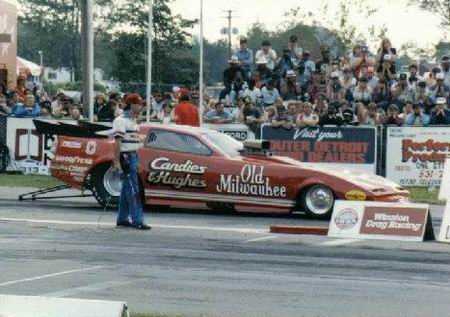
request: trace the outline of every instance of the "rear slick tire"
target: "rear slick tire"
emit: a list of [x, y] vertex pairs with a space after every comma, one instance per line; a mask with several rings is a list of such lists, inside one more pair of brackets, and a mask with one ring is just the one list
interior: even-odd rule
[[101, 164], [94, 169], [91, 176], [92, 192], [94, 196], [98, 202], [102, 207], [110, 209], [118, 207], [120, 194], [121, 183], [120, 176], [118, 172], [114, 170], [111, 164]]

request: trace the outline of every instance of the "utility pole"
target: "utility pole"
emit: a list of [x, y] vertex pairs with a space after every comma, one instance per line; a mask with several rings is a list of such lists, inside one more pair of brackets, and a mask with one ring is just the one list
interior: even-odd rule
[[231, 59], [231, 41], [232, 23], [232, 10], [227, 10], [228, 16], [227, 14], [228, 26], [228, 58]]
[[199, 68], [199, 119], [200, 125], [201, 127], [203, 123], [203, 119], [204, 105], [203, 106], [204, 99], [204, 30], [203, 25], [204, 27], [203, 5], [203, 0], [200, 0], [200, 45]]
[[235, 16], [233, 16], [233, 10], [226, 10], [227, 16], [224, 18], [228, 20], [228, 24], [227, 28], [223, 28], [222, 30], [222, 34], [227, 34], [228, 36], [228, 58], [231, 59], [232, 53], [232, 34], [237, 34], [238, 32], [238, 30], [232, 28], [232, 19], [237, 17]]
[[88, 115], [89, 121], [94, 122], [93, 96], [94, 92], [94, 60], [93, 37], [93, 7], [92, 0], [82, 0], [82, 39], [83, 71], [83, 105], [84, 113]]
[[147, 38], [148, 42], [147, 49], [147, 74], [146, 97], [146, 122], [150, 122], [150, 116], [152, 97], [152, 43], [153, 37], [152, 33], [153, 23], [153, 0], [149, 0], [149, 16]]

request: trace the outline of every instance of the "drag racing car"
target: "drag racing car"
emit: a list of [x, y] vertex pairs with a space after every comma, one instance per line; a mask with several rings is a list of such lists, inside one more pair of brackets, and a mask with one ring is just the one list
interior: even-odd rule
[[[312, 167], [287, 157], [273, 155], [268, 151], [270, 144], [266, 141], [253, 141], [241, 143], [229, 136], [209, 129], [170, 125], [150, 124], [140, 124], [140, 133], [145, 136], [144, 147], [138, 151], [140, 163], [139, 171], [141, 195], [146, 204], [186, 208], [208, 208], [222, 211], [226, 210], [252, 212], [288, 213], [302, 211], [315, 218], [330, 218], [335, 199], [381, 201], [392, 202], [408, 200], [408, 191], [382, 177], [342, 170], [334, 170], [321, 167]], [[117, 205], [121, 187], [120, 175], [112, 166], [115, 142], [108, 132], [109, 127], [93, 124], [72, 124], [34, 120], [38, 130], [57, 131], [58, 136], [50, 169], [53, 176], [74, 188], [91, 191], [101, 205], [113, 207]]]

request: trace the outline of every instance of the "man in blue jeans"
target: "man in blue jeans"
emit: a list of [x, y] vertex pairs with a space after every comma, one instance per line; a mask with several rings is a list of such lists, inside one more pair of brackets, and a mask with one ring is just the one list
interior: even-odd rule
[[115, 158], [113, 163], [115, 168], [122, 171], [123, 181], [119, 204], [119, 211], [117, 221], [117, 227], [133, 227], [140, 230], [151, 230], [150, 226], [144, 223], [143, 214], [143, 208], [140, 195], [138, 177], [138, 164], [139, 164], [137, 152], [143, 145], [143, 140], [138, 131], [137, 119], [143, 107], [142, 98], [137, 94], [130, 94], [125, 101], [127, 105], [123, 114], [115, 119], [113, 123], [114, 136], [116, 141], [116, 147]]

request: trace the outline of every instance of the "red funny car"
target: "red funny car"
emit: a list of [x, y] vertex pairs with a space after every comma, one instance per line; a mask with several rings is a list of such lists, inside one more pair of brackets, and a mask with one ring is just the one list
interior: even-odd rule
[[[392, 202], [406, 200], [409, 193], [398, 185], [381, 177], [348, 171], [306, 166], [298, 161], [285, 157], [271, 155], [268, 151], [268, 143], [264, 141], [256, 141], [243, 144], [224, 134], [207, 129], [171, 125], [143, 124], [140, 128], [140, 133], [146, 136], [145, 147], [139, 151], [141, 192], [147, 204], [189, 208], [204, 208], [253, 212], [276, 212], [289, 213], [295, 211], [303, 211], [316, 218], [330, 217], [335, 199], [388, 201]], [[75, 125], [59, 122], [47, 122], [35, 120], [36, 127], [42, 130], [49, 126], [59, 134], [54, 157], [50, 166], [52, 175], [75, 188], [91, 190], [100, 204], [112, 206], [116, 205], [120, 191], [120, 176], [112, 167], [114, 138], [100, 135], [98, 131], [106, 128], [93, 124]]]

